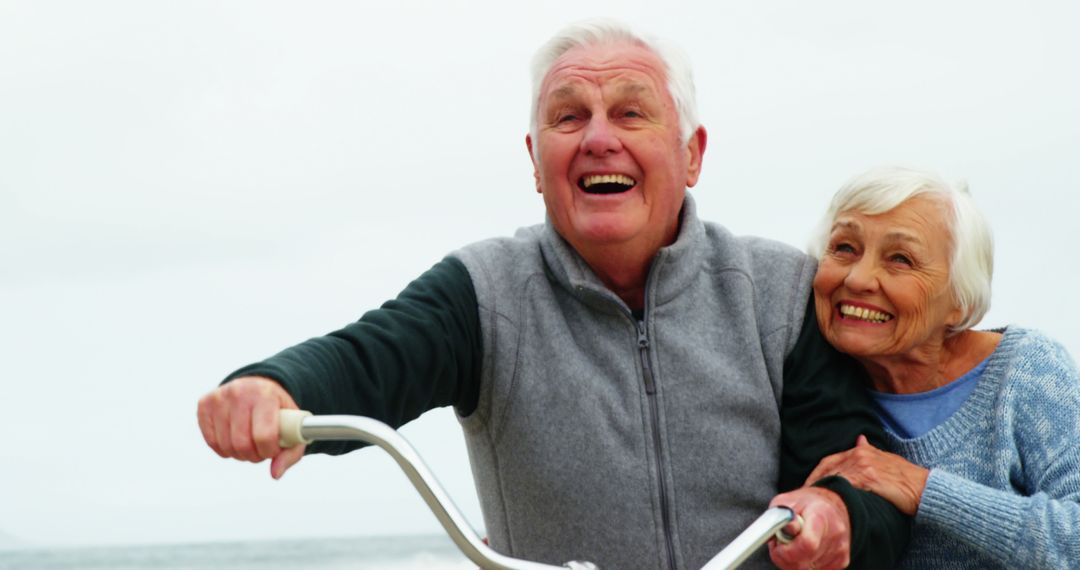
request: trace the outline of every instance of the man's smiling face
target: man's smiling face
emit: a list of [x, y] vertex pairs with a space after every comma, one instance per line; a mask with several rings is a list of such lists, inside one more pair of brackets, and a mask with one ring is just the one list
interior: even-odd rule
[[543, 194], [549, 217], [559, 234], [588, 260], [591, 252], [611, 251], [611, 246], [628, 247], [628, 252], [653, 252], [675, 240], [685, 188], [697, 182], [705, 131], [698, 130], [687, 144], [681, 139], [676, 108], [667, 88], [667, 78], [662, 61], [648, 48], [630, 43], [575, 47], [556, 60], [541, 85], [538, 108], [536, 140], [527, 139], [539, 189]]

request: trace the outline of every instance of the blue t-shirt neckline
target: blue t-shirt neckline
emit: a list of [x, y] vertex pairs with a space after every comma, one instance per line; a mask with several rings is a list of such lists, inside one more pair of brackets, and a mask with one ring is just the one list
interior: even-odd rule
[[952, 382], [929, 391], [911, 394], [896, 394], [868, 390], [878, 410], [879, 417], [887, 429], [902, 439], [912, 439], [922, 436], [945, 421], [957, 411], [975, 389], [990, 359], [989, 356], [972, 369]]

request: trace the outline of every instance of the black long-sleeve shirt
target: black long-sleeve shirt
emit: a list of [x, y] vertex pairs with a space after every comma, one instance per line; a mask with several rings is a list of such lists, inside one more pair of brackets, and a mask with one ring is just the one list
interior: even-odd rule
[[[237, 370], [226, 379], [252, 375], [266, 376], [280, 382], [302, 408], [317, 414], [352, 414], [376, 418], [397, 428], [432, 408], [453, 405], [460, 414], [467, 416], [477, 407], [483, 353], [475, 289], [463, 263], [448, 257], [411, 283], [399, 296], [342, 329], [291, 347], [264, 361]], [[800, 487], [821, 458], [853, 446], [857, 435], [863, 434], [878, 447], [885, 440], [864, 389], [862, 367], [827, 344], [817, 328], [813, 302], [810, 298], [798, 341], [784, 363], [784, 385], [781, 410], [781, 455], [778, 487], [782, 492]], [[911, 521], [878, 495], [855, 489], [843, 478], [831, 477], [815, 483], [839, 494], [847, 507], [852, 529], [852, 567], [859, 568], [889, 568], [896, 561], [908, 540]], [[341, 454], [359, 446], [348, 442], [316, 442], [309, 446], [308, 452]]]

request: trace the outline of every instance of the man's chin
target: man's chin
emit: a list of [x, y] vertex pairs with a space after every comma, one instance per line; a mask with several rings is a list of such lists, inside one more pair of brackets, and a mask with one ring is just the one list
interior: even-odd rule
[[[571, 244], [595, 247], [613, 247], [630, 243], [640, 233], [639, 228], [627, 223], [625, 216], [613, 217], [609, 220], [592, 219], [586, 224], [578, 224], [567, 233], [560, 232]], [[567, 237], [569, 232], [573, 237]]]

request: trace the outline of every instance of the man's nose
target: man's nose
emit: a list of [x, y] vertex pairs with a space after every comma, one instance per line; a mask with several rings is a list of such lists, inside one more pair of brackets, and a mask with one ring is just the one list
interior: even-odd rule
[[584, 134], [581, 144], [581, 151], [588, 155], [601, 157], [616, 153], [622, 150], [622, 145], [617, 132], [606, 116], [597, 114], [590, 119], [584, 130]]

